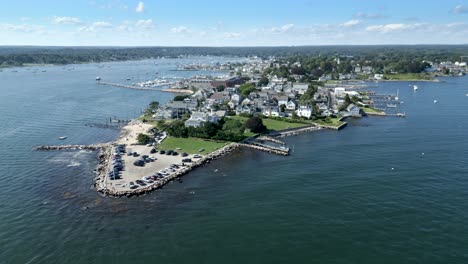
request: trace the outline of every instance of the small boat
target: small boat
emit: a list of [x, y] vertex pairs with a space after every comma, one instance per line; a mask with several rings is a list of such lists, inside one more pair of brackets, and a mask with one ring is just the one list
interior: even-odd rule
[[417, 85], [413, 85], [413, 90], [416, 91], [418, 90], [418, 86]]
[[66, 136], [62, 136], [57, 139], [61, 140], [64, 140], [68, 137]]
[[96, 79], [96, 81], [100, 81], [101, 79], [101, 77], [97, 76]]
[[395, 108], [398, 106], [395, 104], [387, 104], [386, 106], [389, 108]]
[[468, 98], [468, 93], [466, 95]]
[[437, 103], [439, 101], [435, 100], [434, 99], [433, 103]]

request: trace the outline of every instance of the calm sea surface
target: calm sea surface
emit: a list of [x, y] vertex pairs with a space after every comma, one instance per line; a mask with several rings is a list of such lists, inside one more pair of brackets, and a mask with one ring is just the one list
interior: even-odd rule
[[[373, 84], [380, 93], [396, 93], [398, 88], [402, 103], [400, 111], [407, 113], [407, 118], [372, 117], [349, 121], [349, 126], [340, 131], [320, 131], [286, 139], [295, 152], [287, 158], [246, 150], [225, 157], [186, 176], [181, 184], [175, 182], [149, 195], [128, 199], [103, 198], [91, 188], [97, 161], [95, 152], [78, 151], [60, 152], [35, 152], [30, 149], [38, 144], [86, 144], [111, 141], [119, 134], [118, 130], [88, 127], [86, 123], [104, 123], [108, 117], [135, 118], [151, 100], [166, 101], [174, 95], [158, 92], [130, 90], [95, 85], [94, 78], [99, 75], [106, 81], [124, 83], [126, 78], [144, 81], [160, 76], [187, 77], [198, 72], [171, 72], [180, 63], [229, 59], [194, 58], [30, 68], [4, 69], [0, 74], [0, 263], [468, 263], [468, 95], [468, 77], [442, 79], [442, 83], [418, 83], [419, 90], [414, 93], [410, 82], [392, 82]], [[63, 142], [56, 139], [64, 135], [69, 137]]]

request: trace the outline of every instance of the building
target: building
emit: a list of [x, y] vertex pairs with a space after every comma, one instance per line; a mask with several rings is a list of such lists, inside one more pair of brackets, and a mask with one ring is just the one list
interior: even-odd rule
[[361, 114], [361, 109], [355, 105], [354, 104], [350, 104], [346, 109], [349, 114], [350, 115], [354, 117], [359, 117], [363, 116]]
[[209, 114], [204, 112], [194, 111], [189, 119], [185, 121], [184, 125], [187, 127], [199, 127], [203, 126], [206, 122], [215, 122], [215, 123], [219, 121], [219, 117], [215, 114]]
[[298, 109], [297, 108], [296, 113], [299, 117], [303, 117], [310, 118], [312, 117], [313, 110], [311, 106], [307, 105], [300, 105]]
[[268, 116], [278, 117], [280, 116], [280, 112], [277, 106], [264, 106], [262, 112], [263, 115]]
[[308, 84], [300, 83], [293, 83], [292, 87], [292, 91], [293, 91], [301, 95], [303, 95], [307, 90], [309, 86]]
[[219, 79], [211, 81], [211, 85], [214, 89], [215, 88], [219, 86], [230, 87], [234, 87], [234, 86], [239, 84], [243, 84], [243, 80], [241, 78], [237, 77], [228, 77], [230, 78]]

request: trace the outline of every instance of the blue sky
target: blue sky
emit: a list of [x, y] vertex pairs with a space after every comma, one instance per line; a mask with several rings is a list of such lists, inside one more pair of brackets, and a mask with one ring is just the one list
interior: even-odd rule
[[363, 44], [468, 44], [468, 0], [423, 1], [381, 0], [340, 1], [336, 0], [292, 0], [284, 1], [246, 0], [226, 1], [142, 0], [90, 0], [60, 1], [56, 0], [26, 1], [10, 1], [0, 0], [0, 45], [35, 45], [78, 46], [82, 45], [119, 46], [248, 46]]

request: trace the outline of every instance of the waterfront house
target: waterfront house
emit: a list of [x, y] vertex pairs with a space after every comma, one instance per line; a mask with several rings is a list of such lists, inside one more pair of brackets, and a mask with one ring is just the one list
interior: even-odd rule
[[207, 113], [206, 112], [194, 111], [189, 119], [185, 121], [184, 125], [187, 127], [199, 127], [203, 126], [206, 122], [218, 122], [220, 118], [215, 114]]
[[346, 109], [346, 110], [350, 116], [356, 117], [360, 117], [362, 116], [361, 113], [361, 109], [355, 105], [354, 104], [350, 104]]
[[296, 113], [299, 117], [303, 117], [310, 118], [312, 117], [313, 110], [311, 106], [309, 105], [300, 105], [298, 109], [297, 108]]
[[284, 113], [280, 113], [279, 108], [276, 106], [264, 106], [262, 110], [262, 114], [269, 117], [271, 116], [275, 117], [279, 117], [280, 115], [284, 115]]

